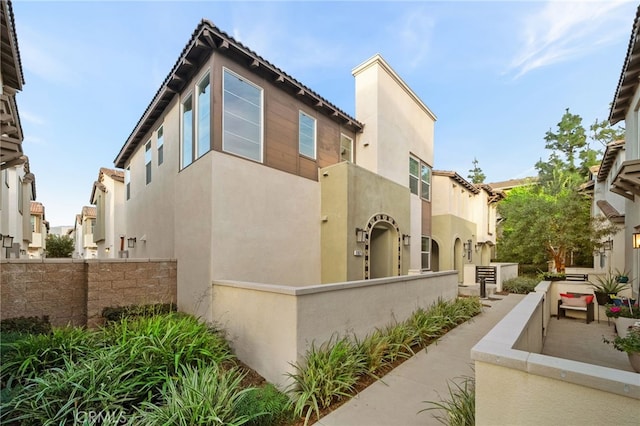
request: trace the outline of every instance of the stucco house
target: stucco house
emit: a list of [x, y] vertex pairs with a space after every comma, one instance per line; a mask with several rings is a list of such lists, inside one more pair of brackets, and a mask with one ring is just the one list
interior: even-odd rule
[[639, 83], [640, 69], [640, 6], [637, 11], [632, 30], [628, 48], [610, 111], [609, 120], [612, 126], [624, 120], [625, 127], [624, 160], [612, 165], [611, 178], [608, 182], [609, 190], [624, 197], [624, 240], [623, 238], [625, 268], [630, 270], [630, 277], [635, 278], [633, 291], [636, 298], [639, 294], [640, 278], [640, 87]]
[[626, 153], [624, 140], [609, 142], [606, 148], [600, 165], [593, 166], [590, 171], [591, 179], [582, 189], [592, 197], [591, 213], [592, 217], [605, 218], [608, 222], [617, 226], [620, 231], [603, 240], [600, 247], [594, 251], [594, 273], [603, 274], [613, 271], [625, 269], [625, 235], [624, 231], [625, 221], [625, 197], [610, 190], [614, 175], [625, 160]]
[[31, 172], [28, 158], [24, 153], [22, 145], [23, 135], [15, 94], [23, 89], [24, 80], [11, 1], [1, 1], [0, 6], [0, 234], [3, 238], [0, 253], [0, 258], [18, 258], [27, 254], [27, 249], [32, 237], [30, 218], [30, 202], [36, 199], [35, 176]]
[[356, 118], [349, 115], [204, 19], [196, 28], [183, 51], [115, 159], [115, 167], [124, 169], [127, 241], [132, 240], [129, 257], [178, 258], [178, 308], [212, 319], [210, 292], [213, 279], [223, 279], [300, 286], [420, 273], [429, 270], [429, 251], [421, 248], [431, 246], [431, 176], [435, 115], [378, 54], [355, 68]]
[[97, 247], [97, 258], [116, 258], [127, 257], [128, 253], [126, 249], [128, 244], [125, 240], [125, 223], [124, 200], [125, 194], [124, 171], [107, 168], [100, 168], [98, 178], [93, 185], [90, 200], [91, 204], [95, 205], [95, 223], [93, 235], [93, 240]]
[[75, 227], [72, 235], [75, 242], [75, 250], [73, 256], [75, 258], [93, 259], [98, 257], [97, 246], [94, 240], [94, 236], [96, 221], [96, 207], [90, 206], [83, 206], [80, 214], [76, 215]]
[[[433, 270], [457, 270], [460, 284], [465, 281], [464, 273], [465, 265], [488, 266], [491, 260], [496, 242], [496, 229], [497, 203], [504, 197], [503, 193], [485, 184], [473, 184], [454, 171], [433, 170], [433, 185], [434, 197], [437, 201], [433, 206], [432, 214], [433, 232], [433, 239], [431, 260]], [[476, 281], [470, 277], [472, 283]]]
[[32, 238], [31, 236], [31, 241], [28, 246], [28, 258], [40, 258], [44, 257], [46, 246], [46, 239], [49, 232], [49, 224], [45, 218], [45, 208], [43, 204], [39, 202], [32, 201], [30, 204], [30, 219]]

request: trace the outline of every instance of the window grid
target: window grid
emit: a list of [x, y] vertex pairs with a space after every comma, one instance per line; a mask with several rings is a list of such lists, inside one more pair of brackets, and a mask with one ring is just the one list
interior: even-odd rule
[[130, 198], [130, 166], [128, 166], [125, 170], [125, 177], [126, 195], [126, 199], [129, 200]]
[[210, 150], [210, 119], [211, 115], [210, 84], [210, 78], [208, 73], [199, 81], [197, 88], [197, 99], [196, 103], [197, 117], [196, 127], [197, 155], [194, 160], [202, 156]]
[[163, 126], [160, 126], [157, 131], [157, 142], [158, 162], [158, 166], [162, 164], [163, 164], [163, 143], [164, 139], [163, 132]]
[[301, 111], [299, 111], [299, 153], [311, 158], [316, 159], [316, 119]]
[[431, 175], [431, 168], [422, 162], [421, 167], [421, 197], [430, 202], [430, 197]]
[[151, 140], [149, 140], [145, 145], [145, 158], [146, 180], [146, 184], [149, 184], [151, 181], [151, 176], [152, 168], [151, 170], [152, 163], [151, 144]]
[[420, 164], [418, 160], [413, 157], [409, 157], [409, 184], [410, 192], [417, 195], [420, 193], [418, 191], [419, 187], [419, 174]]
[[244, 78], [224, 68], [223, 85], [223, 151], [235, 154], [245, 158], [259, 162], [263, 162], [263, 89]]
[[192, 96], [190, 93], [182, 103], [181, 112], [182, 142], [181, 163], [181, 168], [187, 167], [193, 160], [193, 107]]
[[430, 270], [430, 249], [431, 241], [430, 237], [426, 236], [421, 236], [421, 270]]

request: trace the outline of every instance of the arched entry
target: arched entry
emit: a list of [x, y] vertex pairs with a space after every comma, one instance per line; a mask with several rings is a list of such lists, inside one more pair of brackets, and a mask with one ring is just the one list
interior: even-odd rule
[[364, 277], [365, 279], [386, 277], [400, 275], [402, 270], [401, 255], [401, 236], [399, 228], [395, 220], [390, 216], [386, 214], [377, 214], [370, 219], [367, 225], [367, 236], [365, 244], [365, 265]]
[[439, 247], [438, 243], [434, 240], [432, 238], [431, 243], [431, 269], [434, 273], [440, 270], [439, 263], [440, 262], [439, 255]]
[[454, 268], [458, 273], [458, 282], [461, 283], [463, 282], [463, 246], [462, 241], [457, 237], [454, 244], [454, 251], [453, 255], [454, 261]]

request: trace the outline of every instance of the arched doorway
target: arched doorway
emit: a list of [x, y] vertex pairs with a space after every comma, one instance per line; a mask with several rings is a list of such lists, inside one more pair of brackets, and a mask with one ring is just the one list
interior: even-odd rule
[[462, 241], [457, 237], [454, 244], [454, 251], [453, 256], [454, 260], [453, 265], [454, 263], [454, 268], [458, 273], [458, 282], [461, 283], [463, 282], [463, 246]]
[[432, 239], [431, 242], [431, 269], [434, 273], [440, 270], [440, 266], [439, 265], [440, 261], [439, 256], [439, 245], [436, 241]]
[[386, 214], [377, 214], [370, 219], [367, 225], [367, 238], [365, 244], [365, 265], [364, 279], [378, 278], [401, 275], [402, 267], [401, 251], [402, 247], [400, 230], [395, 220], [390, 216]]

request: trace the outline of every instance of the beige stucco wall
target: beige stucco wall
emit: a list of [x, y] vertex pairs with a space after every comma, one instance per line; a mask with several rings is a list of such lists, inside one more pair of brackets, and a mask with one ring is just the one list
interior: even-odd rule
[[[368, 243], [356, 243], [355, 228], [366, 229], [373, 216], [382, 213], [391, 216], [396, 222], [401, 234], [411, 232], [409, 189], [352, 163], [344, 162], [320, 170], [321, 202], [321, 217], [326, 219], [321, 222], [322, 248], [322, 283], [359, 280], [364, 278], [365, 251]], [[409, 269], [409, 248], [401, 245], [402, 263], [401, 274], [407, 274]], [[394, 259], [395, 266], [398, 255], [396, 251], [388, 254]], [[355, 250], [362, 251], [362, 256], [353, 255]], [[398, 235], [394, 230], [390, 230], [389, 234]], [[411, 243], [419, 245], [419, 240]], [[397, 267], [392, 275], [397, 275]]]
[[416, 276], [407, 276], [361, 281], [297, 287], [233, 281], [214, 281], [212, 299], [214, 320], [226, 330], [235, 354], [269, 381], [283, 388], [291, 383], [286, 374], [295, 371], [290, 364], [301, 360], [312, 343], [319, 345], [327, 341], [334, 335], [354, 335], [362, 337], [379, 327], [406, 319], [419, 307], [427, 308], [439, 299], [452, 300], [458, 295], [455, 274], [450, 271]]
[[[475, 243], [476, 225], [477, 224], [453, 215], [436, 215], [432, 216], [433, 230], [432, 238], [439, 244], [440, 262], [440, 270], [455, 269], [456, 264], [460, 265], [472, 263], [475, 264], [480, 264], [480, 258], [479, 254], [475, 252], [475, 248], [472, 249], [472, 259], [470, 263], [466, 257], [461, 261], [461, 253], [456, 263], [455, 255], [456, 257], [455, 243], [458, 239], [463, 243], [470, 239]], [[461, 278], [460, 282], [462, 282], [462, 275]]]

